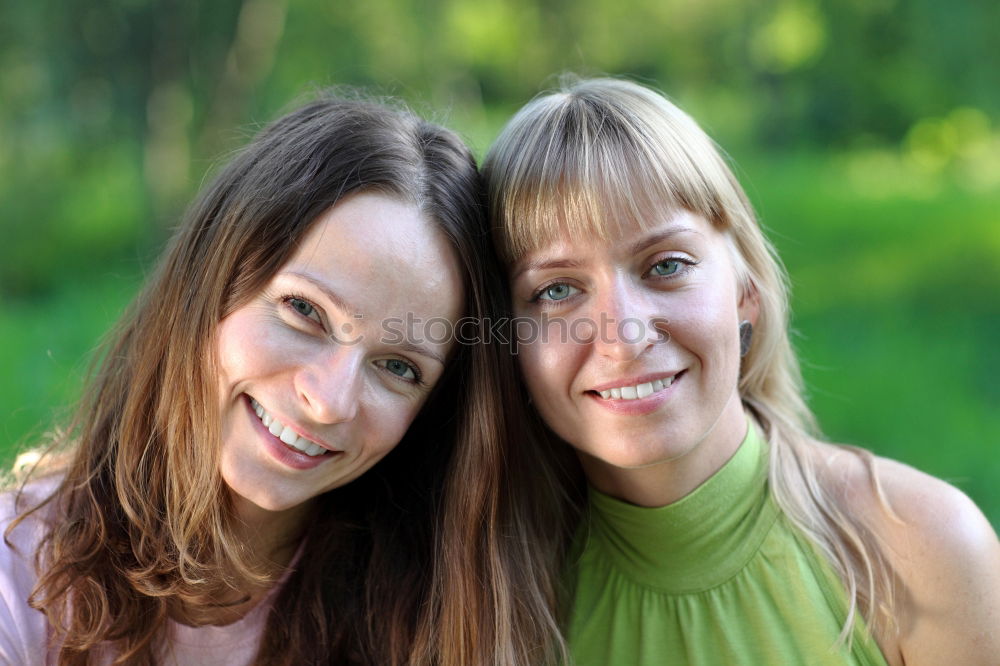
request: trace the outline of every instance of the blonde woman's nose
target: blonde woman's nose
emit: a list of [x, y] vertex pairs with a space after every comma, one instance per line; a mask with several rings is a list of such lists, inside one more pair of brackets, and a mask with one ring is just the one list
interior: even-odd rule
[[636, 358], [657, 341], [659, 332], [654, 323], [655, 315], [650, 311], [650, 305], [638, 289], [629, 284], [627, 280], [618, 280], [600, 293], [594, 302], [596, 307], [592, 309], [591, 316], [594, 321], [595, 334], [593, 342], [597, 353], [617, 361], [629, 361]]

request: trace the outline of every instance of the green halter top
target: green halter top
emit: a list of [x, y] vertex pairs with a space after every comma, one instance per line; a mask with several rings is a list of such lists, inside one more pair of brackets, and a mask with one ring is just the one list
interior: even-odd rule
[[829, 565], [778, 509], [770, 495], [766, 478], [767, 446], [752, 426], [736, 454], [712, 477], [683, 499], [662, 508], [641, 508], [589, 489], [590, 508], [581, 525], [565, 579], [573, 596], [567, 628], [569, 648], [576, 666], [609, 666], [682, 665], [727, 666], [842, 665], [887, 666], [875, 642], [857, 631], [850, 647], [836, 643], [846, 616], [845, 592]]

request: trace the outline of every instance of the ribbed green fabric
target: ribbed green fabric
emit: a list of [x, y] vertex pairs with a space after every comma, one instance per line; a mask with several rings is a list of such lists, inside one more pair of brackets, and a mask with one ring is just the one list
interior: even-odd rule
[[887, 665], [875, 642], [857, 633], [851, 648], [835, 646], [846, 614], [845, 595], [832, 569], [781, 513], [769, 495], [766, 477], [767, 447], [752, 426], [738, 451], [718, 472], [692, 493], [669, 506], [649, 509], [628, 504], [590, 489], [590, 509], [582, 524], [566, 580], [574, 594], [567, 630], [572, 657], [578, 666], [704, 665], [709, 666]]

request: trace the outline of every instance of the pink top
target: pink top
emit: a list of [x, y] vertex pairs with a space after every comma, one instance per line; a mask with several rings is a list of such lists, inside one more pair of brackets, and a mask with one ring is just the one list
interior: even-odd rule
[[[0, 538], [0, 664], [15, 664], [23, 666], [39, 666], [56, 663], [57, 650], [47, 648], [50, 631], [45, 616], [28, 605], [27, 600], [37, 580], [33, 562], [35, 550], [43, 534], [43, 526], [40, 520], [29, 519], [16, 527], [9, 538], [15, 549], [10, 548]], [[168, 621], [164, 653], [157, 662], [165, 664], [237, 666], [254, 662], [260, 638], [275, 594], [287, 577], [288, 572], [262, 601], [240, 620], [229, 625], [193, 627]], [[0, 494], [0, 536], [16, 515], [13, 492]], [[111, 663], [109, 654], [99, 659], [99, 663]]]

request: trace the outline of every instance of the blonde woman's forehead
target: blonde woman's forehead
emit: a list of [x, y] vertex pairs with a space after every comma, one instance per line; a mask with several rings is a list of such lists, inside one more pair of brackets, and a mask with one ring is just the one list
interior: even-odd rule
[[554, 245], [567, 238], [605, 241], [619, 239], [640, 231], [647, 231], [690, 212], [672, 202], [654, 201], [634, 194], [619, 198], [609, 193], [586, 192], [567, 196], [553, 196], [544, 201], [536, 199], [528, 206], [511, 206], [501, 218], [500, 239], [506, 250], [509, 263], [543, 247]]

